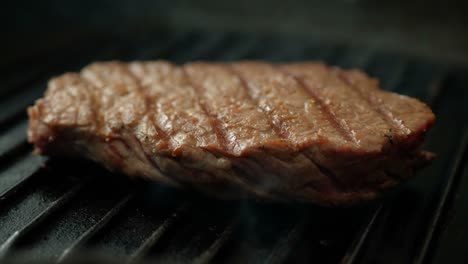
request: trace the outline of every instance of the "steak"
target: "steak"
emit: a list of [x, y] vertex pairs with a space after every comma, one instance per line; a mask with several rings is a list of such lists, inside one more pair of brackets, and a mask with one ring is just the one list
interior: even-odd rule
[[178, 66], [165, 61], [127, 63], [115, 62], [94, 63], [75, 73], [67, 73], [50, 80], [44, 96], [28, 109], [29, 119], [28, 141], [35, 145], [36, 153], [54, 156], [85, 157], [100, 163], [112, 171], [122, 172], [133, 177], [142, 177], [164, 184], [192, 189], [224, 199], [251, 197], [263, 200], [312, 202], [324, 205], [347, 205], [374, 198], [383, 191], [409, 178], [417, 168], [427, 163], [433, 155], [421, 150], [424, 135], [434, 122], [435, 116], [427, 106], [416, 99], [380, 90], [377, 81], [358, 70], [346, 70], [312, 62], [284, 64], [273, 64], [256, 61], [246, 61], [231, 63], [216, 63], [196, 62]]

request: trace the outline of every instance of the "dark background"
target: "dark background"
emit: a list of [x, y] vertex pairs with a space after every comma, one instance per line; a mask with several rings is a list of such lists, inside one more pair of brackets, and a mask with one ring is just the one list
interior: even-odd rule
[[361, 0], [297, 1], [246, 0], [228, 1], [205, 0], [191, 1], [187, 0], [157, 1], [92, 0], [68, 1], [48, 0], [44, 1], [9, 1], [2, 4], [0, 15], [5, 32], [1, 50], [4, 60], [22, 53], [49, 48], [51, 39], [71, 39], [81, 34], [118, 35], [131, 37], [131, 33], [141, 31], [150, 33], [162, 28], [176, 31], [183, 29], [205, 29], [215, 31], [234, 31], [268, 33], [276, 33], [304, 38], [313, 38], [325, 43], [351, 43], [378, 50], [393, 51], [452, 63], [463, 64], [468, 63], [468, 1], [451, 0], [447, 1]]

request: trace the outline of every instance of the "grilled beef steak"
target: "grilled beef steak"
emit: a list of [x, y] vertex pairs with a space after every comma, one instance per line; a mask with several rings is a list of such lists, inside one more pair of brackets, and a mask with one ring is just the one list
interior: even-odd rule
[[80, 73], [68, 73], [51, 80], [44, 97], [28, 110], [30, 121], [28, 137], [40, 154], [52, 155], [83, 156], [99, 162], [109, 169], [171, 185], [191, 188], [222, 198], [253, 197], [270, 200], [290, 200], [312, 202], [327, 205], [343, 205], [373, 198], [384, 189], [391, 187], [411, 176], [416, 168], [430, 159], [430, 155], [420, 150], [424, 135], [436, 118], [426, 105], [415, 99], [379, 90], [377, 81], [356, 70], [345, 70], [316, 63], [271, 64], [262, 62], [210, 63], [198, 62], [177, 66], [165, 61], [126, 63], [115, 62], [97, 63], [85, 67]]

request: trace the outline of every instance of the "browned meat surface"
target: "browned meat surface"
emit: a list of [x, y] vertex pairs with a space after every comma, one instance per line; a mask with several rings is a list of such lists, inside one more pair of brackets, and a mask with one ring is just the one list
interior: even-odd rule
[[345, 70], [316, 63], [270, 64], [261, 62], [244, 62], [220, 64], [199, 62], [177, 66], [164, 61], [125, 63], [116, 62], [96, 63], [88, 66], [78, 73], [68, 73], [51, 80], [44, 96], [28, 109], [30, 124], [28, 135], [29, 141], [35, 145], [38, 153], [48, 155], [83, 156], [100, 163], [109, 169], [171, 185], [191, 188], [222, 198], [256, 197], [260, 199], [313, 202], [326, 205], [344, 205], [371, 199], [382, 191], [410, 177], [416, 168], [428, 161], [431, 155], [420, 150], [424, 135], [436, 118], [427, 106], [416, 99], [380, 90], [377, 81], [356, 70]]

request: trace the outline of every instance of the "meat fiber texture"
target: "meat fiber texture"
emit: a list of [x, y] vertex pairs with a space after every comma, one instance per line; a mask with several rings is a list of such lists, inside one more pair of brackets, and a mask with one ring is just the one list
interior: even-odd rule
[[331, 206], [352, 204], [372, 199], [383, 191], [411, 177], [416, 169], [432, 158], [430, 154], [420, 150], [424, 135], [434, 122], [435, 116], [427, 106], [418, 100], [378, 89], [378, 81], [357, 70], [346, 70], [313, 62], [274, 64], [257, 61], [243, 61], [231, 63], [194, 62], [178, 66], [166, 61], [154, 61], [125, 63], [115, 61], [94, 63], [75, 73], [67, 73], [50, 80], [44, 96], [28, 109], [29, 119], [28, 141], [35, 145], [36, 153], [53, 156], [83, 157], [96, 161], [112, 171], [121, 172], [132, 177], [142, 177], [164, 184], [192, 189], [223, 199], [255, 198], [259, 200], [308, 202]]

